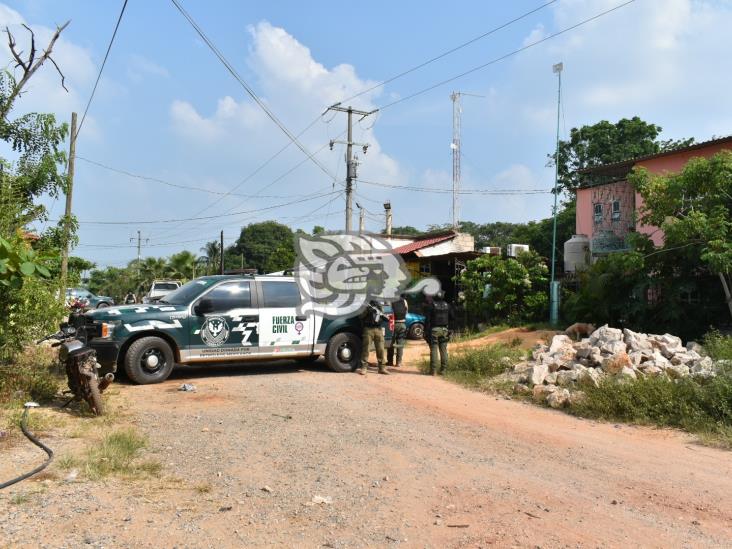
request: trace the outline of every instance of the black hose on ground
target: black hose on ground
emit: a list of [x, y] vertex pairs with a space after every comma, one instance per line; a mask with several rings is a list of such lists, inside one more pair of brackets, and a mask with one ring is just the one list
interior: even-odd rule
[[[34, 444], [46, 452], [48, 456], [47, 460], [41, 465], [31, 471], [0, 484], [0, 489], [3, 489], [28, 478], [36, 474], [44, 469], [49, 465], [53, 458], [53, 451], [41, 442], [31, 433], [27, 430], [27, 419], [30, 406], [26, 405], [20, 423], [21, 429], [24, 435]], [[37, 406], [35, 403], [33, 406]]]

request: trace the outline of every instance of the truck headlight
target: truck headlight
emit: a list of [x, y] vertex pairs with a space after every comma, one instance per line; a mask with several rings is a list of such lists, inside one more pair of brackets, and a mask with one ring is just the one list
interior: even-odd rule
[[112, 321], [110, 322], [102, 322], [100, 326], [101, 338], [108, 338], [112, 337], [115, 327], [120, 324], [120, 321]]

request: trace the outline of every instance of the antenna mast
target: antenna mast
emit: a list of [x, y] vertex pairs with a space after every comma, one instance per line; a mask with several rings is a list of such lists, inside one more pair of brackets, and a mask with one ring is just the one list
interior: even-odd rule
[[461, 174], [461, 115], [462, 111], [461, 102], [461, 92], [453, 92], [450, 96], [453, 103], [453, 137], [451, 145], [452, 153], [452, 223], [453, 229], [458, 230], [459, 226], [459, 197]]

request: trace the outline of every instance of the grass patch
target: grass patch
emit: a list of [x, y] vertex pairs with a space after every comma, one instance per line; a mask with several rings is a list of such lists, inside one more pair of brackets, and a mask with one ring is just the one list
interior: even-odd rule
[[129, 428], [116, 431], [105, 436], [99, 443], [90, 447], [82, 457], [68, 455], [58, 459], [58, 466], [64, 469], [78, 468], [89, 480], [97, 480], [113, 475], [132, 477], [154, 475], [160, 472], [162, 465], [156, 460], [142, 460], [139, 456], [140, 451], [147, 446], [147, 439], [133, 429]]
[[702, 440], [727, 448], [732, 448], [732, 376], [728, 373], [721, 373], [715, 377], [706, 379], [683, 378], [675, 381], [660, 377], [640, 378], [634, 381], [619, 382], [613, 379], [606, 379], [597, 387], [586, 387], [586, 399], [569, 409], [576, 415], [595, 419], [678, 428], [700, 435]]
[[25, 492], [19, 492], [10, 497], [9, 503], [13, 505], [22, 505], [27, 503], [31, 501], [31, 495]]
[[[515, 362], [521, 359], [524, 353], [513, 341], [510, 346], [502, 343], [473, 348], [461, 348], [450, 352], [447, 370], [443, 373], [446, 378], [471, 387], [479, 387], [483, 384], [485, 379], [497, 376], [509, 370]], [[429, 359], [424, 359], [420, 365], [420, 370], [424, 373], [429, 373]]]
[[207, 494], [211, 492], [213, 488], [212, 488], [211, 484], [207, 483], [203, 483], [195, 486], [194, 489], [198, 494]]
[[20, 400], [33, 400], [40, 403], [48, 402], [54, 399], [60, 388], [63, 378], [60, 374], [57, 364], [55, 351], [49, 347], [39, 346], [30, 346], [14, 358], [12, 362], [0, 363], [0, 402], [5, 404]]
[[702, 344], [706, 352], [715, 360], [732, 360], [732, 336], [726, 336], [717, 331], [710, 331], [703, 339]]

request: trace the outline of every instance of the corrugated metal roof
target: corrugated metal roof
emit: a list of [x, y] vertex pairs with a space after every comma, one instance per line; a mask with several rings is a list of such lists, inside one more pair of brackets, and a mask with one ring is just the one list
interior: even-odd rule
[[432, 237], [415, 241], [396, 248], [392, 251], [399, 254], [405, 254], [417, 251], [441, 242], [449, 240], [455, 237], [455, 233], [452, 233], [443, 235]]

